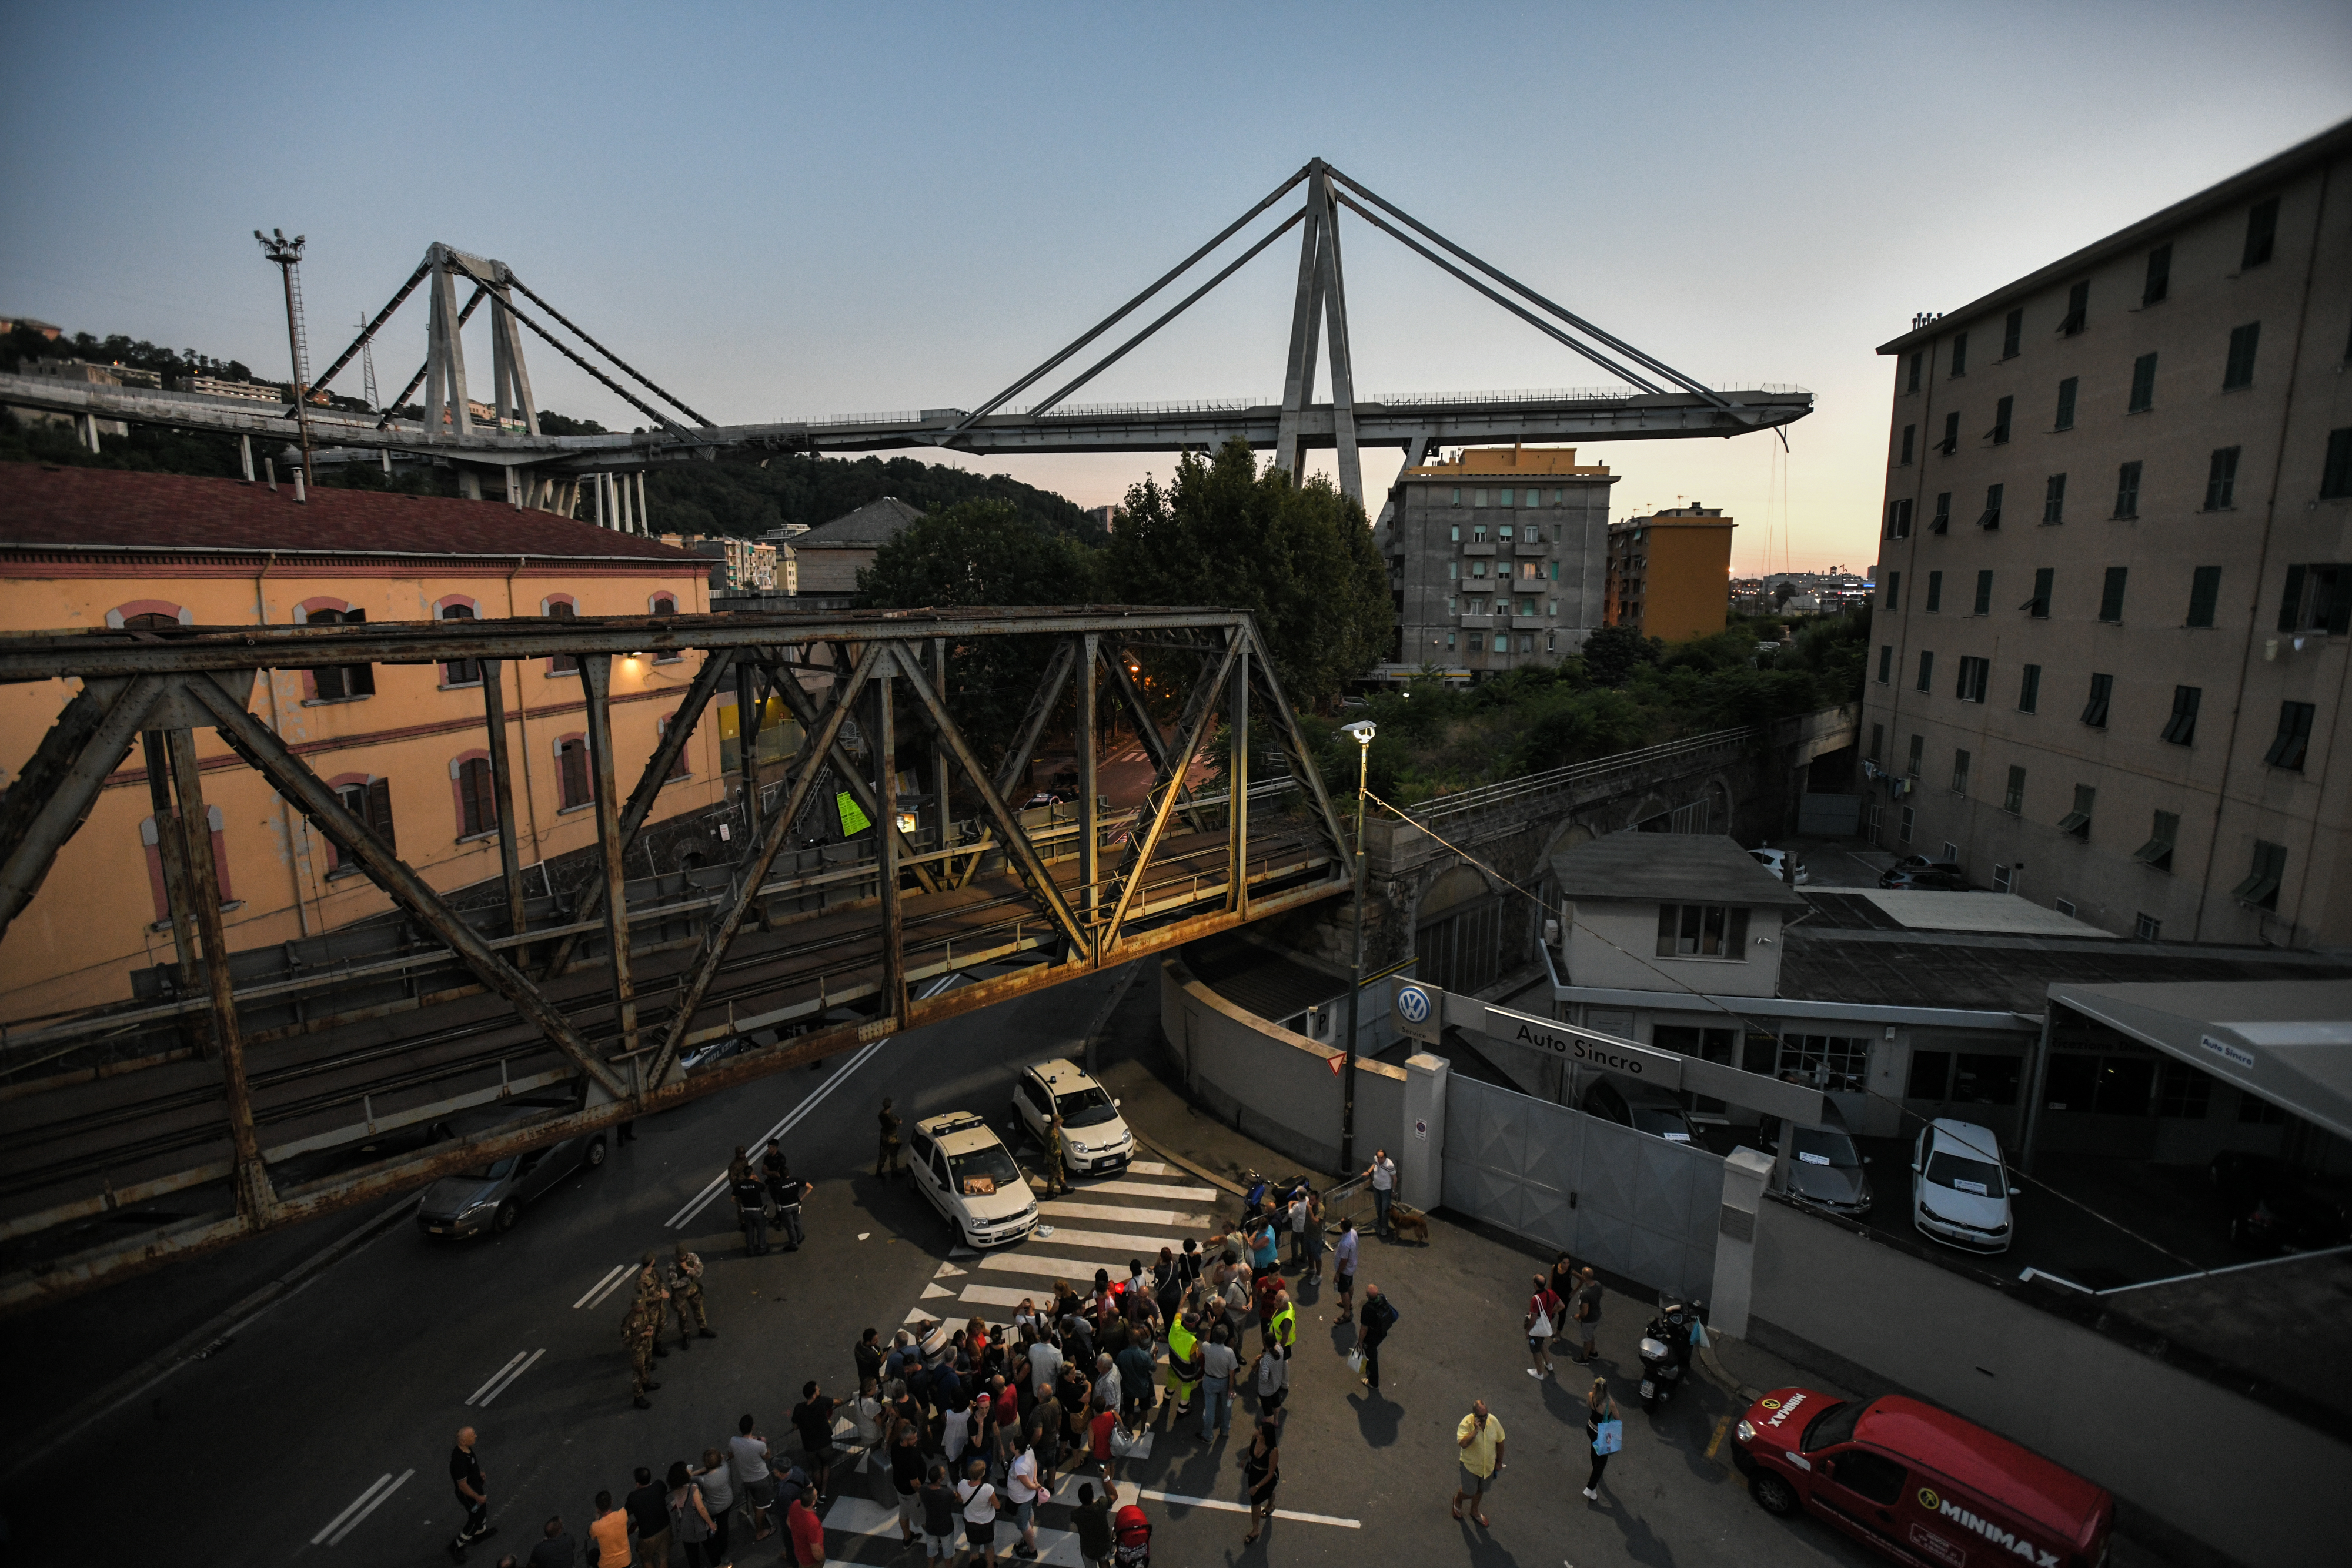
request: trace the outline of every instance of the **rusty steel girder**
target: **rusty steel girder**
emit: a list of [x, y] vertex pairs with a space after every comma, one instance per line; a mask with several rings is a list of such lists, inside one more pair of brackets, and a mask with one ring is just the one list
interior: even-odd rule
[[[146, 746], [177, 956], [163, 998], [128, 999], [0, 1030], [0, 1312], [16, 1310], [421, 1185], [477, 1163], [583, 1134], [1347, 891], [1346, 838], [1250, 615], [1224, 610], [1024, 608], [37, 633], [0, 636], [0, 682], [78, 677], [83, 685], [0, 797], [0, 934], [37, 899], [50, 867], [133, 746]], [[501, 899], [465, 914], [373, 832], [251, 707], [258, 671], [333, 665], [540, 659], [555, 653], [580, 663], [597, 786], [598, 869], [571, 906], [527, 910], [513, 838], [503, 705], [486, 681], [484, 715], [501, 825]], [[393, 956], [279, 979], [234, 981], [207, 832], [193, 730], [208, 727], [383, 893], [413, 934]], [[633, 885], [622, 869], [694, 724], [731, 678], [782, 693], [802, 736], [763, 812], [753, 767], [738, 861], [703, 875]], [[625, 797], [614, 770], [608, 660], [649, 650], [699, 659], [678, 716]], [[1030, 639], [1043, 673], [1005, 756], [983, 757], [953, 711], [953, 660], [1003, 636]], [[1139, 809], [1109, 810], [1095, 796], [1097, 753], [1110, 721], [1133, 725], [1155, 773]], [[1073, 809], [1015, 810], [1007, 797], [1065, 721], [1087, 794]], [[1125, 667], [1143, 643], [1202, 655], [1166, 736]], [[1220, 718], [1287, 772], [1253, 780], [1244, 757], [1221, 797], [1188, 778]], [[830, 844], [805, 842], [796, 825], [824, 778], [857, 800], [871, 824]], [[902, 762], [929, 786], [920, 814], [898, 810]], [[353, 983], [404, 976], [409, 999], [382, 1005]], [[117, 1239], [86, 1246], [76, 1230], [102, 1217]]]

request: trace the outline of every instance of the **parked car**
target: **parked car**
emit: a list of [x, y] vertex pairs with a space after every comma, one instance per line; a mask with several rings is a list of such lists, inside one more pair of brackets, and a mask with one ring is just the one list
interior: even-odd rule
[[1923, 1130], [1914, 1151], [1912, 1215], [1916, 1228], [1934, 1239], [1983, 1252], [2006, 1251], [2013, 1237], [2011, 1185], [1996, 1134], [1979, 1124], [1938, 1118]]
[[1069, 796], [1052, 789], [1043, 789], [1035, 792], [1024, 800], [1017, 810], [1024, 810], [1049, 808], [1068, 800]]
[[1581, 1108], [1584, 1112], [1672, 1142], [1698, 1145], [1696, 1130], [1676, 1095], [1648, 1084], [1607, 1075], [1596, 1075], [1583, 1094]]
[[[1785, 1166], [1788, 1194], [1794, 1199], [1844, 1217], [1859, 1218], [1869, 1213], [1875, 1194], [1864, 1167], [1871, 1162], [1861, 1155], [1841, 1122], [1818, 1126], [1800, 1126], [1786, 1130], [1788, 1163]], [[1776, 1118], [1768, 1118], [1767, 1147], [1779, 1154], [1784, 1129]]]
[[1878, 883], [1883, 890], [1926, 890], [1969, 891], [1970, 884], [1965, 873], [1958, 866], [1947, 862], [1933, 862], [1916, 867], [1893, 867], [1881, 873]]
[[1125, 1167], [1135, 1155], [1135, 1138], [1118, 1113], [1118, 1103], [1088, 1074], [1066, 1059], [1055, 1059], [1023, 1069], [1013, 1092], [1013, 1109], [1017, 1121], [1043, 1145], [1056, 1110], [1063, 1118], [1062, 1144], [1066, 1167], [1071, 1174], [1096, 1173]]
[[1735, 1428], [1731, 1457], [1758, 1504], [1777, 1516], [1806, 1511], [1895, 1562], [1908, 1564], [2030, 1563], [2044, 1568], [2102, 1568], [2116, 1511], [2106, 1490], [1991, 1431], [1922, 1402], [1893, 1395], [1869, 1402], [1842, 1401], [1812, 1389], [1787, 1387], [1770, 1391], [1748, 1408]]
[[520, 1155], [502, 1156], [457, 1176], [438, 1180], [426, 1188], [416, 1207], [416, 1222], [421, 1232], [431, 1237], [459, 1239], [512, 1229], [525, 1207], [578, 1171], [601, 1168], [608, 1153], [605, 1134], [598, 1133], [575, 1137]]
[[[1793, 885], [1806, 885], [1809, 882], [1809, 873], [1802, 860], [1794, 852], [1767, 847], [1751, 848], [1748, 852], [1759, 863], [1785, 883], [1793, 882]], [[1790, 875], [1786, 863], [1794, 861], [1793, 880]]]
[[929, 1117], [916, 1124], [908, 1155], [917, 1186], [956, 1230], [959, 1239], [976, 1248], [997, 1247], [1024, 1239], [1036, 1228], [1037, 1203], [1012, 1155], [984, 1118], [973, 1113], [955, 1112]]
[[2222, 1151], [2209, 1165], [2209, 1180], [2229, 1206], [2229, 1239], [2235, 1247], [2263, 1252], [2314, 1250], [2341, 1245], [2352, 1237], [2342, 1200], [2312, 1186], [2304, 1175], [2285, 1161], [2242, 1151]]

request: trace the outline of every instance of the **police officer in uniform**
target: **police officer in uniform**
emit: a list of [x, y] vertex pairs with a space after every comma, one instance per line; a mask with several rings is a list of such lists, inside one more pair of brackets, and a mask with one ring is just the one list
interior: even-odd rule
[[674, 1259], [668, 1269], [667, 1282], [671, 1304], [677, 1315], [682, 1350], [690, 1348], [689, 1315], [694, 1337], [716, 1338], [715, 1333], [708, 1326], [701, 1280], [705, 1269], [699, 1258], [681, 1240], [676, 1244]]
[[878, 1118], [879, 1140], [876, 1177], [882, 1178], [898, 1175], [902, 1168], [899, 1133], [902, 1119], [894, 1113], [892, 1099], [885, 1097]]
[[740, 1227], [744, 1230], [749, 1256], [764, 1256], [767, 1250], [767, 1214], [765, 1190], [758, 1176], [739, 1147], [730, 1167], [729, 1178], [730, 1196], [737, 1207]]

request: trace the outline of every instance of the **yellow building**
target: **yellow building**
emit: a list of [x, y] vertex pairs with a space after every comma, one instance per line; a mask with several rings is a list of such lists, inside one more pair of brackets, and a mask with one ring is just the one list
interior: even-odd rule
[[1734, 519], [1695, 503], [1610, 525], [1609, 623], [1625, 625], [1644, 635], [1673, 643], [1715, 634], [1726, 627]]
[[[502, 504], [322, 488], [298, 504], [291, 491], [219, 479], [10, 464], [0, 469], [0, 627], [16, 631], [166, 624], [229, 625], [694, 613], [708, 609], [708, 561], [647, 539]], [[254, 685], [254, 710], [431, 884], [443, 891], [497, 878], [499, 863], [478, 664], [277, 670]], [[125, 998], [131, 972], [173, 960], [142, 757], [133, 749], [0, 946], [0, 1022]], [[385, 911], [390, 902], [206, 729], [195, 734], [233, 951], [294, 940]], [[527, 867], [596, 841], [581, 676], [561, 656], [501, 666], [521, 862]], [[696, 657], [614, 661], [612, 706], [618, 779], [630, 786], [697, 670]], [[0, 685], [0, 784], [12, 782], [72, 693], [65, 681]], [[716, 724], [702, 726], [653, 815], [663, 819], [721, 802], [725, 796]]]

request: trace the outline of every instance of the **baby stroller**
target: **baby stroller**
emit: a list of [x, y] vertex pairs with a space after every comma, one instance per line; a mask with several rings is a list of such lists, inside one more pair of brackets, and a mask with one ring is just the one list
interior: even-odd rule
[[1150, 1523], [1141, 1509], [1133, 1503], [1119, 1508], [1115, 1517], [1115, 1549], [1113, 1561], [1120, 1568], [1147, 1568], [1150, 1559]]

